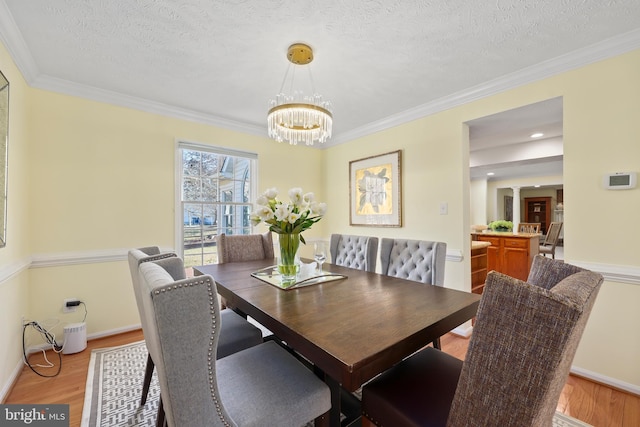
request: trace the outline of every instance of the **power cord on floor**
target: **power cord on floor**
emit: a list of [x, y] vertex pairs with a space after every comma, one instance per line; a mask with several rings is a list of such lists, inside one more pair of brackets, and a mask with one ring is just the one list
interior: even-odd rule
[[[56, 342], [55, 337], [52, 333], [43, 327], [36, 321], [31, 321], [23, 325], [23, 362], [36, 374], [43, 377], [55, 377], [60, 373], [62, 366], [62, 354], [63, 347]], [[35, 367], [50, 368], [56, 366], [51, 362], [49, 361], [46, 355], [46, 350], [42, 349], [44, 360], [49, 365], [42, 365], [38, 364], [32, 365], [28, 360], [26, 348], [26, 331], [29, 326], [33, 327], [36, 331], [40, 333], [45, 341], [51, 345], [52, 349], [59, 356], [59, 364], [57, 372], [52, 375], [46, 375], [37, 371]]]

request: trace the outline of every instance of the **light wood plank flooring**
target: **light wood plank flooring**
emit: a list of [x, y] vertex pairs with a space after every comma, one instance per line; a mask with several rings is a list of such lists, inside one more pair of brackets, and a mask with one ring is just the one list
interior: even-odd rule
[[[63, 356], [63, 366], [60, 374], [53, 378], [44, 378], [36, 375], [26, 365], [4, 403], [17, 403], [48, 404], [65, 403], [70, 405], [70, 427], [79, 427], [82, 414], [86, 378], [91, 349], [122, 345], [143, 339], [143, 333], [140, 330], [88, 341], [88, 349], [76, 354]], [[629, 394], [576, 376], [570, 375], [558, 404], [558, 410], [597, 427], [636, 427], [640, 425], [640, 396]], [[463, 360], [467, 350], [468, 340], [452, 334], [448, 334], [442, 338], [443, 350]], [[32, 363], [42, 356], [33, 355]], [[52, 356], [51, 360], [57, 360], [57, 356]]]

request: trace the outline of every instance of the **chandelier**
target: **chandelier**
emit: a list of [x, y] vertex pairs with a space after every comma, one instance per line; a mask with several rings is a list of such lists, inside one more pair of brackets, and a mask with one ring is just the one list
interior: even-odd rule
[[323, 143], [331, 137], [332, 131], [332, 123], [331, 102], [323, 100], [321, 95], [316, 94], [309, 66], [309, 79], [311, 86], [312, 95], [306, 97], [301, 90], [294, 90], [293, 86], [295, 75], [295, 67], [290, 79], [289, 94], [283, 92], [292, 65], [306, 65], [313, 61], [313, 51], [307, 44], [292, 44], [288, 50], [287, 57], [290, 63], [282, 83], [280, 90], [275, 99], [271, 100], [267, 118], [269, 136], [279, 142], [286, 141], [293, 145], [303, 142], [307, 145], [313, 145], [315, 141]]

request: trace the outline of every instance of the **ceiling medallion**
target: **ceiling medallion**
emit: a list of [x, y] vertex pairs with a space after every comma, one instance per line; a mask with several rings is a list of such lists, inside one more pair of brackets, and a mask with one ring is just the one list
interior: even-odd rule
[[[305, 96], [301, 90], [293, 90], [295, 75], [295, 66], [305, 66], [313, 61], [313, 51], [308, 45], [299, 43], [291, 45], [288, 50], [287, 57], [290, 63], [284, 78], [281, 88], [275, 99], [270, 101], [270, 107], [267, 118], [269, 136], [279, 142], [286, 141], [293, 145], [303, 142], [307, 145], [313, 145], [315, 141], [323, 143], [331, 137], [332, 131], [332, 114], [330, 101], [323, 101], [322, 96], [316, 93], [311, 75], [310, 67], [308, 67], [312, 96]], [[287, 80], [292, 63], [294, 66], [294, 70], [290, 77], [289, 94], [285, 94], [283, 90]]]

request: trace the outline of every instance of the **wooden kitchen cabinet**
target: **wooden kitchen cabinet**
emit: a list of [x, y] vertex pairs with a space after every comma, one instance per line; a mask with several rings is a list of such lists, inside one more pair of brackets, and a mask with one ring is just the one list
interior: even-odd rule
[[492, 245], [487, 248], [487, 271], [494, 270], [522, 280], [527, 280], [530, 269], [533, 259], [539, 252], [539, 238], [540, 234], [530, 233], [477, 233], [472, 237], [477, 241], [483, 241], [488, 242]]
[[482, 294], [488, 271], [488, 260], [487, 251], [490, 246], [489, 242], [472, 241], [471, 248], [471, 293]]

